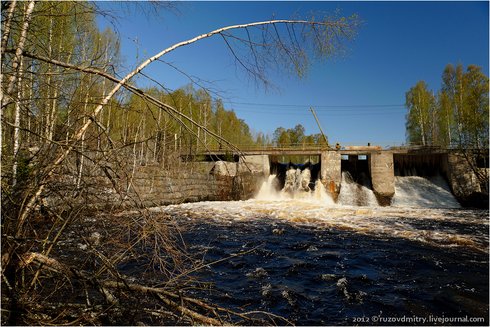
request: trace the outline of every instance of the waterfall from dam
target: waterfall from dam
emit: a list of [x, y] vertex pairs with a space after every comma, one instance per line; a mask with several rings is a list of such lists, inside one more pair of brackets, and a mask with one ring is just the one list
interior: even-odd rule
[[275, 200], [296, 199], [320, 201], [326, 204], [334, 205], [335, 203], [326, 191], [320, 180], [316, 180], [314, 184], [314, 189], [310, 188], [311, 178], [311, 174], [310, 169], [306, 168], [302, 172], [299, 168], [295, 169], [291, 168], [286, 173], [285, 182], [284, 187], [280, 190], [278, 190], [279, 186], [279, 182], [275, 175], [270, 175], [266, 181], [264, 181], [255, 199], [260, 200]]
[[[255, 199], [260, 200], [285, 200], [290, 199], [318, 201], [324, 204], [336, 205], [335, 203], [324, 187], [320, 180], [315, 180], [314, 189], [310, 188], [311, 173], [308, 168], [303, 170], [290, 168], [286, 173], [284, 187], [279, 191], [279, 181], [275, 175], [270, 175], [267, 181], [264, 181]], [[348, 206], [378, 206], [376, 198], [372, 190], [367, 186], [356, 183], [348, 172], [342, 172], [342, 179], [341, 188], [337, 204]]]
[[428, 178], [417, 176], [395, 176], [395, 194], [392, 200], [392, 206], [401, 207], [437, 208], [460, 208], [460, 205], [451, 192], [447, 182], [440, 175]]
[[[379, 206], [376, 198], [367, 179], [361, 184], [354, 181], [350, 173], [346, 171], [342, 172], [342, 180], [337, 203], [335, 203], [324, 187], [320, 180], [316, 180], [313, 187], [311, 180], [311, 171], [307, 168], [303, 170], [291, 168], [286, 173], [284, 185], [280, 190], [279, 181], [276, 175], [271, 175], [263, 183], [255, 199], [260, 200], [305, 200], [319, 202], [326, 205], [357, 206], [375, 207]], [[395, 193], [391, 205], [395, 207], [426, 208], [460, 208], [460, 205], [451, 192], [447, 182], [440, 176], [428, 178], [417, 176], [395, 176]]]
[[368, 182], [362, 183], [368, 185], [363, 185], [358, 183], [354, 181], [350, 173], [345, 170], [342, 174], [342, 179], [340, 191], [338, 199], [338, 203], [342, 205], [363, 206], [370, 206], [368, 207], [379, 206], [375, 195], [370, 187]]

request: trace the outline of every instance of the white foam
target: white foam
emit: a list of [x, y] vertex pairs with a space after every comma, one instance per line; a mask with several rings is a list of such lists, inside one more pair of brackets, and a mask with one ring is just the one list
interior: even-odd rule
[[401, 207], [437, 208], [460, 208], [461, 206], [450, 191], [446, 182], [443, 178], [439, 176], [430, 179], [418, 176], [395, 176], [395, 195], [392, 200], [392, 206]]
[[278, 181], [275, 175], [270, 175], [266, 181], [264, 181], [259, 191], [255, 197], [256, 200], [271, 201], [290, 201], [295, 200], [302, 201], [317, 202], [321, 204], [335, 205], [334, 201], [327, 192], [320, 180], [316, 180], [314, 190], [311, 190], [310, 186], [311, 174], [310, 170], [307, 168], [302, 171], [299, 169], [290, 169], [286, 172], [285, 185], [281, 190], [278, 190]]
[[379, 206], [375, 195], [371, 189], [363, 185], [357, 183], [353, 181], [352, 177], [349, 172], [342, 172], [342, 181], [339, 195], [338, 199], [338, 203], [342, 205], [361, 206], [365, 206], [374, 207]]

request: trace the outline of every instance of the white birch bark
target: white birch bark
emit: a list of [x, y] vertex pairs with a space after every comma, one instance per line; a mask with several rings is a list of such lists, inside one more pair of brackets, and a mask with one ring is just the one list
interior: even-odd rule
[[10, 28], [14, 11], [16, 6], [16, 0], [12, 0], [14, 1], [11, 1], [10, 6], [7, 13], [7, 16], [2, 27], [1, 51], [3, 54], [3, 52], [7, 45], [9, 36], [10, 34]]
[[13, 159], [14, 157], [12, 172], [12, 185], [15, 186], [17, 182], [18, 157], [20, 146], [20, 126], [21, 122], [20, 120], [21, 114], [20, 116], [21, 107], [20, 102], [22, 98], [22, 76], [23, 62], [21, 59], [18, 73], [19, 75], [17, 81], [17, 99], [15, 103], [14, 133], [13, 140]]
[[[28, 30], [29, 26], [32, 16], [32, 12], [36, 1], [32, 0], [28, 3], [24, 16], [24, 20], [19, 39], [14, 56], [12, 64], [12, 68], [13, 72], [11, 77], [9, 80], [5, 93], [2, 87], [3, 85], [3, 73], [4, 72], [0, 71], [0, 121], [2, 120], [2, 116], [4, 108], [6, 105], [6, 96], [9, 96], [12, 92], [18, 75], [16, 71], [18, 70], [24, 48]], [[3, 128], [1, 123], [0, 125], [0, 157], [2, 156], [3, 140]]]

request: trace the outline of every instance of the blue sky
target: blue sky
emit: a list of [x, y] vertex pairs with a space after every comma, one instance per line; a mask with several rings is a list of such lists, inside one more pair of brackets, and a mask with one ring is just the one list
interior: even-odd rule
[[[488, 75], [489, 53], [488, 2], [326, 2], [322, 1], [304, 2], [284, 1], [262, 2], [176, 2], [174, 10], [162, 10], [156, 15], [146, 14], [130, 5], [107, 2], [98, 4], [104, 9], [111, 9], [120, 17], [116, 25], [121, 41], [121, 50], [127, 68], [134, 67], [137, 63], [171, 45], [223, 26], [276, 18], [307, 17], [312, 12], [334, 13], [338, 9], [343, 16], [358, 14], [363, 22], [356, 39], [348, 43], [348, 54], [328, 61], [313, 61], [307, 75], [302, 79], [286, 74], [272, 73], [271, 80], [277, 88], [265, 90], [254, 84], [246, 74], [236, 67], [234, 60], [221, 39], [216, 37], [179, 49], [163, 58], [188, 74], [204, 80], [206, 85], [218, 91], [228, 109], [232, 109], [256, 132], [272, 133], [279, 126], [289, 128], [299, 124], [305, 126], [307, 133], [318, 133], [318, 128], [308, 108], [314, 106], [324, 130], [331, 142], [339, 142], [344, 145], [372, 143], [387, 146], [405, 142], [405, 92], [419, 80], [425, 80], [436, 93], [440, 86], [442, 72], [447, 63], [476, 64]], [[189, 83], [189, 78], [161, 63], [155, 63], [148, 67], [144, 72], [170, 89], [176, 89]], [[141, 85], [149, 84], [141, 77], [137, 82]], [[108, 21], [100, 19], [101, 27]]]

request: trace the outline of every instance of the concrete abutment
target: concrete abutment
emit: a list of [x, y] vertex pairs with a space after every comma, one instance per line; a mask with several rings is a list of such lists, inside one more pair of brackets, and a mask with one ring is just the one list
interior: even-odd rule
[[[140, 206], [154, 206], [199, 201], [220, 201], [249, 199], [257, 194], [262, 184], [274, 168], [274, 154], [255, 154], [241, 157], [235, 161], [197, 162], [180, 162], [170, 169], [163, 169], [157, 164], [137, 167], [131, 180], [126, 181], [122, 176], [111, 176], [117, 182], [118, 190], [114, 190], [112, 184], [103, 172], [94, 167], [86, 177], [87, 191], [96, 194], [93, 201], [95, 206], [110, 206], [122, 204], [127, 207]], [[354, 158], [359, 160], [356, 164], [357, 170], [364, 175], [369, 175], [372, 189], [380, 205], [389, 205], [395, 193], [395, 176], [406, 176], [406, 174], [439, 174], [446, 178], [454, 195], [463, 206], [488, 208], [488, 190], [477, 177], [466, 157], [455, 151], [440, 151], [435, 153], [414, 151], [376, 150], [369, 151], [359, 150], [353, 151], [331, 150], [318, 151], [315, 155], [320, 156], [319, 164], [308, 166], [312, 171], [312, 179], [319, 179], [333, 199], [337, 201], [342, 181], [342, 155], [356, 156], [363, 154], [364, 159]], [[67, 195], [72, 188], [73, 181], [67, 176], [60, 176], [57, 186], [61, 191], [66, 183]], [[488, 176], [488, 168], [479, 168], [485, 171]]]

